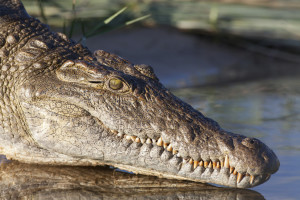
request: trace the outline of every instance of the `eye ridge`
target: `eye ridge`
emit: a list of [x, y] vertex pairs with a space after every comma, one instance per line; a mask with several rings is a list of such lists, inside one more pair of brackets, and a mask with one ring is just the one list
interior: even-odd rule
[[112, 78], [109, 80], [109, 87], [114, 90], [119, 90], [123, 88], [124, 84], [122, 80], [118, 78], [114, 78], [116, 77]]

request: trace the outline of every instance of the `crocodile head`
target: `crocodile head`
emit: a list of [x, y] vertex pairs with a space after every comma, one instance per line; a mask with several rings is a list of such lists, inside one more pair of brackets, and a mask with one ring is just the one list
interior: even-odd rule
[[48, 28], [37, 20], [26, 15], [5, 26], [17, 31], [2, 32], [1, 38], [5, 41], [0, 50], [8, 52], [1, 61], [2, 95], [0, 99], [1, 113], [0, 140], [1, 144], [0, 151], [13, 159], [33, 163], [77, 165], [108, 165], [134, 172], [162, 177], [213, 183], [227, 186], [244, 188], [255, 186], [264, 182], [279, 169], [279, 162], [272, 150], [259, 140], [228, 132], [224, 130], [214, 121], [206, 117], [186, 103], [175, 96], [161, 84], [150, 66], [144, 65], [135, 65], [124, 59], [101, 50], [97, 51], [93, 54], [83, 46], [72, 41], [62, 34], [50, 32]]

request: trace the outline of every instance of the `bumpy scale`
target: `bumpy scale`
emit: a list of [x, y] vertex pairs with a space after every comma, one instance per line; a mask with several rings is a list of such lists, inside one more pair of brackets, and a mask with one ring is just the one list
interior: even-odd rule
[[161, 84], [149, 65], [135, 65], [124, 59], [101, 50], [97, 51], [93, 54], [85, 47], [69, 39], [64, 34], [51, 32], [47, 26], [27, 14], [21, 2], [17, 0], [0, 0], [0, 153], [5, 154], [8, 158], [30, 163], [73, 165], [109, 165], [134, 172], [162, 177], [214, 183], [232, 187], [253, 187], [266, 181], [279, 167], [279, 162], [274, 152], [259, 140], [228, 132], [220, 128], [218, 124], [176, 97]]

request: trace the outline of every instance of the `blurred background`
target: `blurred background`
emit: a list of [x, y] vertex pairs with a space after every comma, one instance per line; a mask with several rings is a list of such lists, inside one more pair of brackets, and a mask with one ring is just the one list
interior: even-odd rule
[[29, 14], [38, 18], [43, 22], [49, 24], [52, 30], [63, 32], [70, 37], [89, 47], [93, 51], [97, 49], [102, 49], [116, 54], [127, 59], [136, 64], [147, 64], [151, 65], [162, 83], [172, 90], [172, 92], [206, 115], [216, 120], [225, 129], [251, 137], [257, 137], [273, 149], [278, 156], [281, 163], [280, 170], [266, 183], [253, 189], [268, 199], [299, 199], [300, 177], [300, 66], [300, 0], [219, 0], [211, 1], [189, 0], [53, 0], [22, 0]]
[[[103, 49], [117, 54], [135, 63], [146, 63], [152, 65], [164, 84], [170, 87], [194, 86], [250, 80], [287, 75], [295, 75], [300, 73], [300, 59], [298, 55], [300, 51], [300, 0], [220, 0], [216, 1], [182, 0], [97, 0], [24, 0], [25, 7], [31, 15], [50, 25], [52, 29], [60, 31], [88, 46], [91, 50]], [[121, 13], [110, 20], [117, 12]]]

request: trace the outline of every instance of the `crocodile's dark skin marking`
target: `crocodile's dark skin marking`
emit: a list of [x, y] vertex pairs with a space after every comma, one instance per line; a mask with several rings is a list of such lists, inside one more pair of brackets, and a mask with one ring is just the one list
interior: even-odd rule
[[161, 84], [149, 65], [135, 65], [115, 55], [99, 50], [93, 54], [86, 48], [69, 39], [64, 34], [51, 32], [48, 27], [28, 15], [20, 2], [16, 0], [0, 0], [0, 138], [0, 152], [9, 158], [29, 163], [76, 165], [110, 165], [134, 172], [163, 177], [214, 183], [234, 187], [253, 187], [266, 181], [279, 167], [279, 162], [274, 152], [259, 140], [227, 132], [220, 128], [218, 124], [176, 97]]

